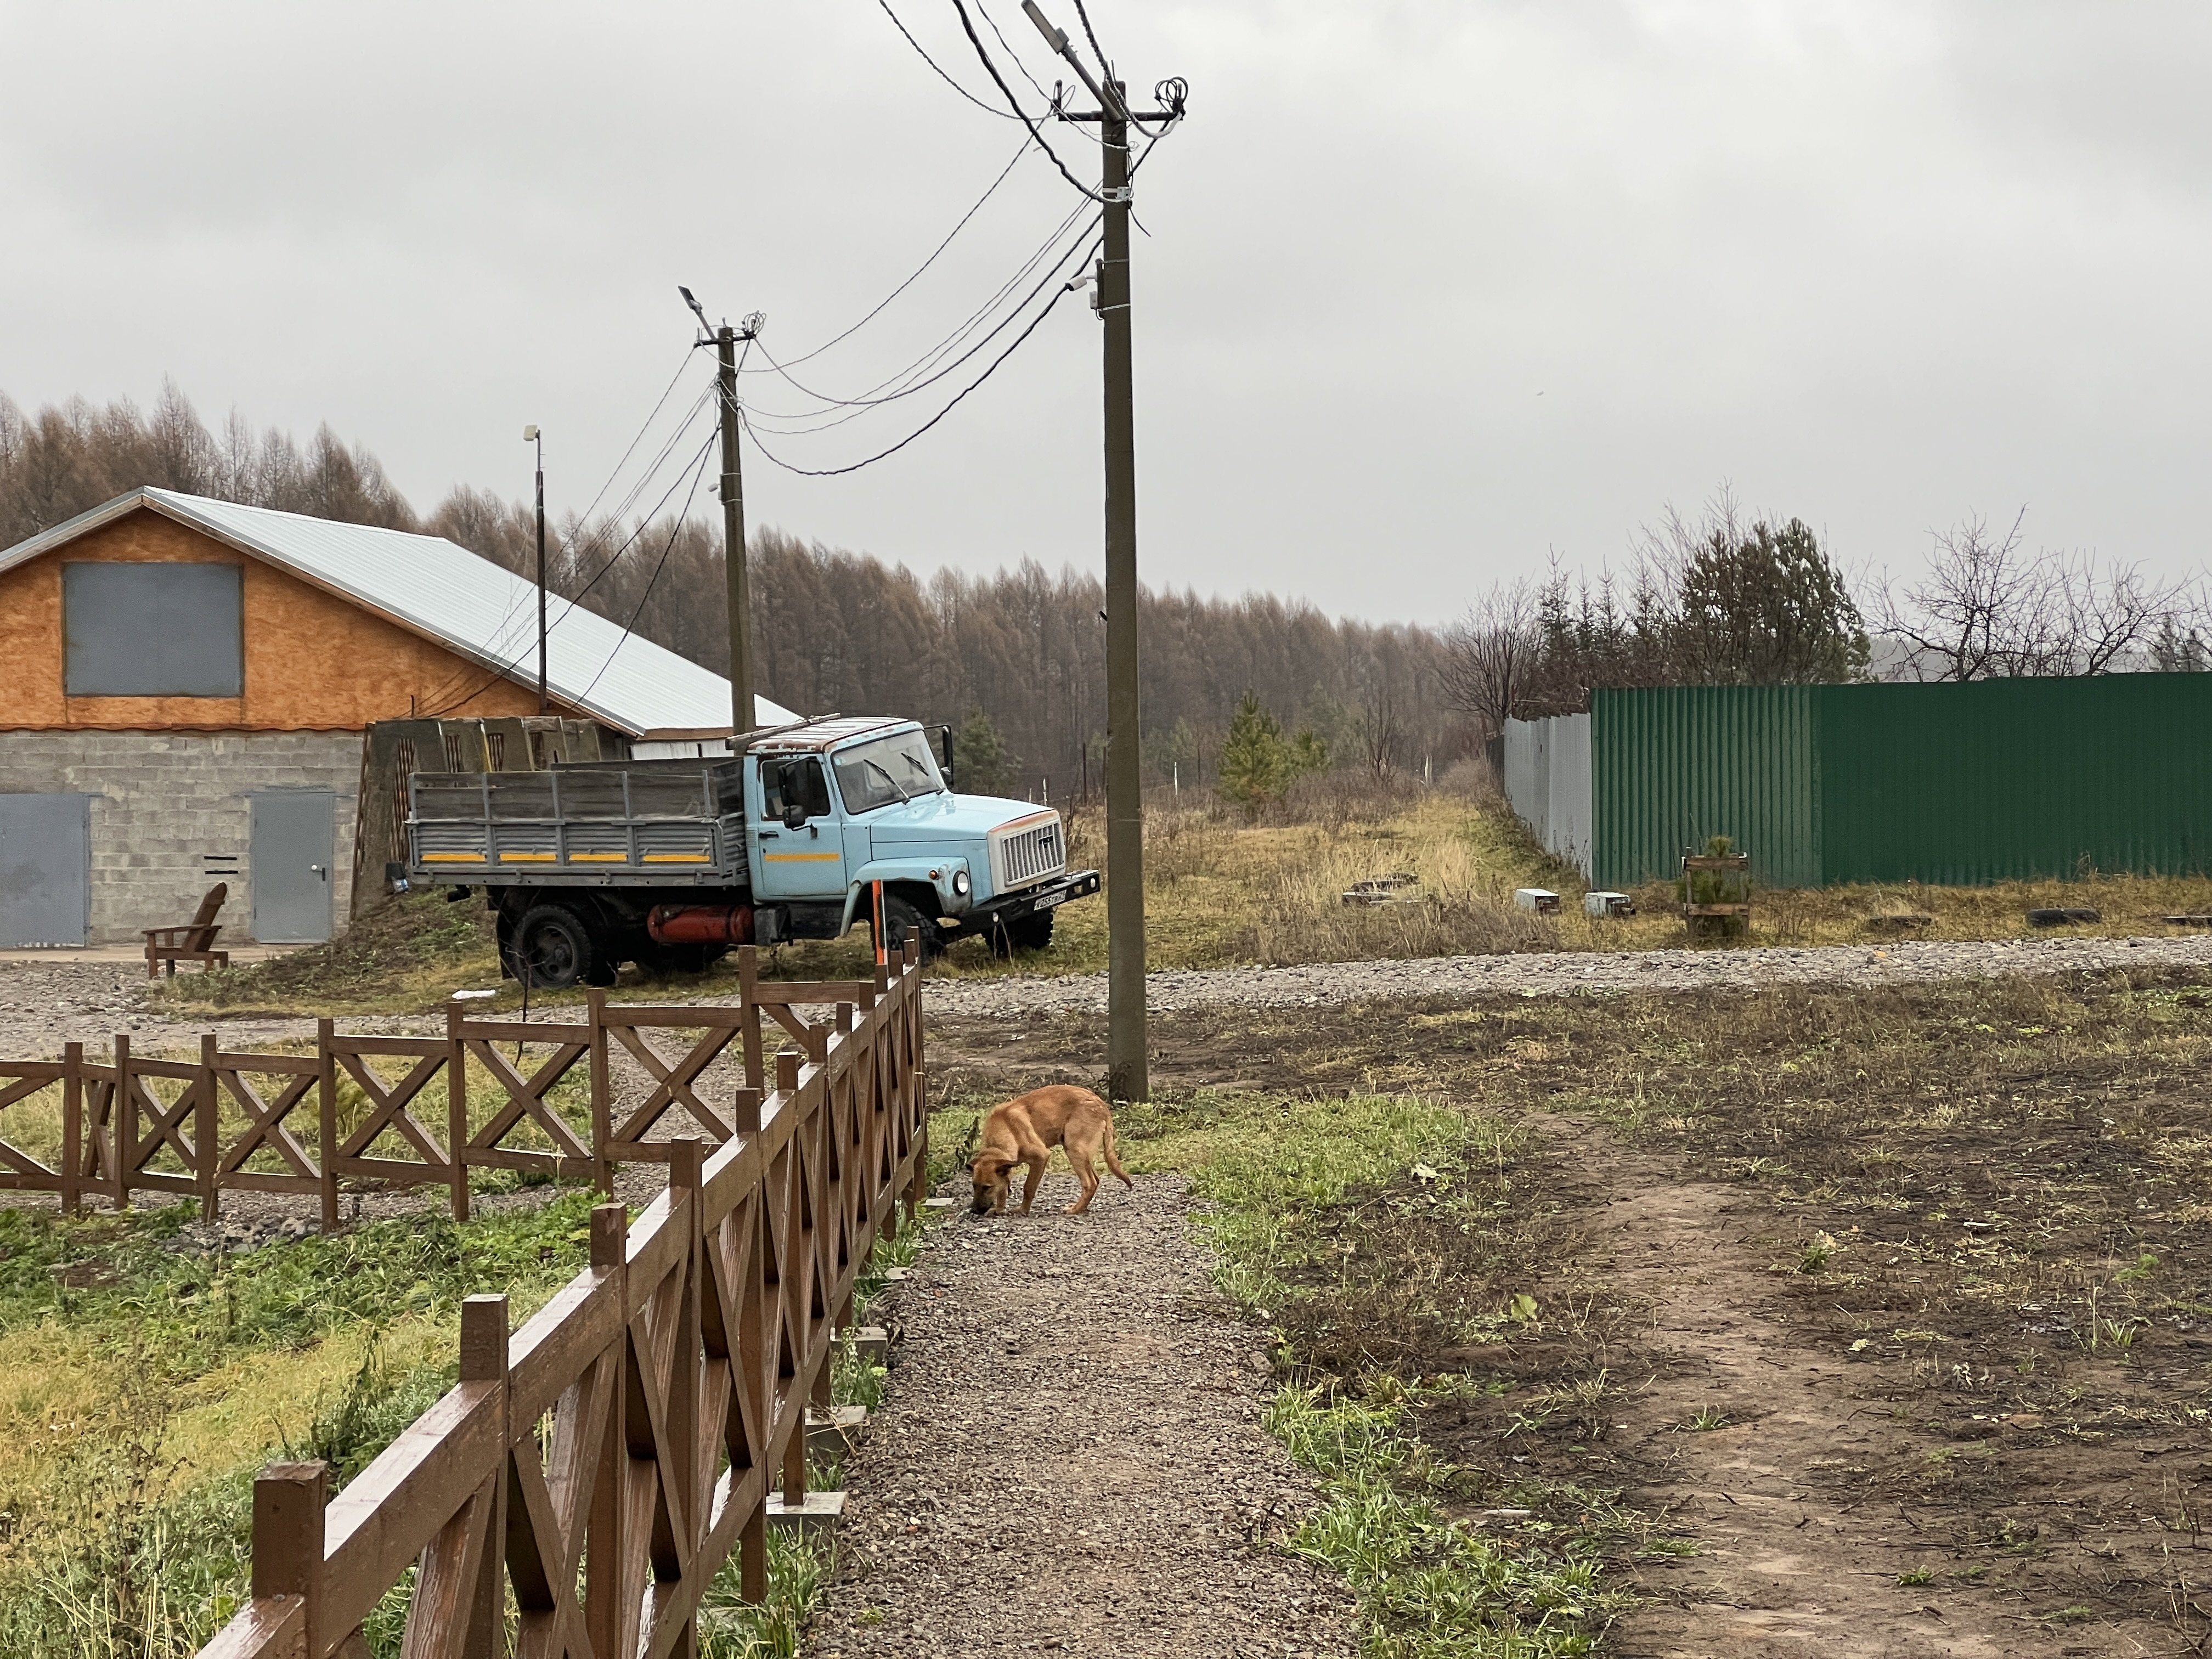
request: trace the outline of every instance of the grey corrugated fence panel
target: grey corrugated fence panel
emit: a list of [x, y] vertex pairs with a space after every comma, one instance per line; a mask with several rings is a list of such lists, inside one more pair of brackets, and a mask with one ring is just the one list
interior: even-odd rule
[[1591, 720], [1589, 715], [1571, 715], [1528, 721], [1508, 720], [1504, 735], [1504, 785], [1509, 804], [1545, 849], [1589, 877], [1593, 836]]
[[1542, 844], [1555, 856], [1577, 868], [1587, 880], [1592, 873], [1593, 816], [1591, 716], [1575, 714], [1550, 720], [1549, 781], [1547, 799], [1547, 823]]
[[1814, 885], [1822, 880], [1820, 693], [1822, 687], [1783, 686], [1600, 690], [1593, 697], [1593, 878], [1602, 885], [1624, 887], [1676, 875], [1684, 849], [1702, 848], [1711, 836], [1728, 835], [1752, 858], [1754, 881], [1771, 886]]
[[2212, 674], [2127, 674], [2091, 678], [1823, 688], [1820, 747], [1826, 811], [1822, 876], [1829, 883], [1917, 881], [1955, 885], [2100, 871], [2198, 875], [2212, 866]]
[[1509, 719], [1504, 724], [1502, 741], [1503, 755], [1502, 781], [1509, 805], [1517, 817], [1534, 829], [1530, 816], [1534, 805], [1533, 755], [1534, 734], [1531, 722]]

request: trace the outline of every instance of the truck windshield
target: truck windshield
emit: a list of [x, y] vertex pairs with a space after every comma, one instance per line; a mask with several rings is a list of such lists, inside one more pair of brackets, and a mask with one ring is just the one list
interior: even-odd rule
[[917, 796], [943, 792], [945, 786], [923, 732], [912, 732], [878, 739], [832, 754], [832, 763], [847, 811], [857, 813]]

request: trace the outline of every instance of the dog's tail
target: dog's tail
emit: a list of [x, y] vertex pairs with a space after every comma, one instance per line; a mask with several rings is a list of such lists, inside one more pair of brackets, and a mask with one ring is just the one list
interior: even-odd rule
[[1133, 1189], [1133, 1182], [1119, 1161], [1116, 1152], [1115, 1127], [1110, 1115], [1107, 1122], [1102, 1146], [1103, 1155], [1109, 1170], [1127, 1187]]

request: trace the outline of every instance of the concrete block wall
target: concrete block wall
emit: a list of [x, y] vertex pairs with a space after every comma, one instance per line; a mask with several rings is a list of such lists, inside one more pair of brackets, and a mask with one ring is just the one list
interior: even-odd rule
[[[222, 918], [227, 940], [250, 939], [252, 906], [251, 796], [262, 790], [323, 788], [334, 793], [333, 933], [347, 923], [363, 741], [360, 732], [161, 732], [51, 730], [0, 733], [0, 793], [79, 793], [91, 795], [89, 943], [137, 944], [140, 929], [187, 921], [207, 889], [220, 879], [231, 889]], [[210, 872], [210, 858], [236, 860], [236, 875]]]

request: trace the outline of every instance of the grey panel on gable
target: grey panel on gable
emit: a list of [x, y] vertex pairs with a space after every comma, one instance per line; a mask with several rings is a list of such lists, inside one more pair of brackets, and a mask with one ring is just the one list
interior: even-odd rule
[[65, 693], [70, 696], [155, 696], [235, 697], [242, 696], [242, 571], [237, 565], [179, 562], [80, 562], [64, 563]]

